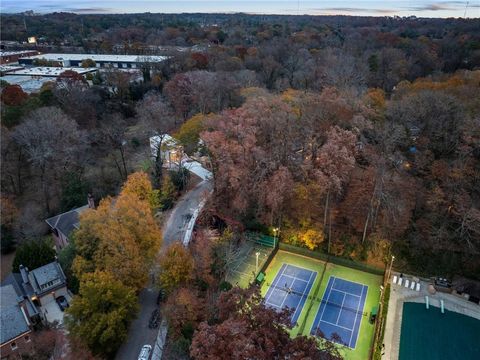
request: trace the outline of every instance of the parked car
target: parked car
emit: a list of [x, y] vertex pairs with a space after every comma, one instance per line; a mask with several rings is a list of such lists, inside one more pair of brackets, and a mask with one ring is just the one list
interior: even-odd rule
[[160, 289], [157, 297], [157, 305], [158, 305], [166, 299], [165, 289], [164, 291], [164, 289]]
[[154, 329], [158, 328], [159, 322], [159, 311], [160, 310], [156, 309], [152, 312], [149, 322], [149, 328]]
[[61, 311], [64, 311], [67, 307], [68, 309], [69, 305], [66, 298], [63, 296], [58, 296], [56, 299], [56, 301]]
[[138, 360], [148, 360], [150, 359], [150, 355], [152, 350], [152, 346], [150, 345], [144, 345], [142, 348], [140, 353], [138, 357]]

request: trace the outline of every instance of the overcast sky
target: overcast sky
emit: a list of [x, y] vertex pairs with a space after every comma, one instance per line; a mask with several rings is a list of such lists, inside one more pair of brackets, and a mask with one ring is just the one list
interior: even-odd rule
[[[371, 16], [405, 16], [414, 15], [418, 17], [463, 17], [466, 9], [467, 1], [457, 1], [399, 0], [369, 0], [304, 1], [292, 0], [288, 1], [280, 0], [220, 0], [214, 1], [192, 0], [141, 0], [137, 1], [117, 0], [86, 0], [82, 1], [76, 0], [51, 1], [45, 0], [0, 0], [1, 11], [6, 13], [19, 12], [30, 10], [40, 13], [46, 13], [58, 11], [65, 11], [79, 13], [139, 13], [143, 12], [164, 13], [198, 12], [211, 13], [217, 12], [225, 13], [240, 12], [262, 14], [294, 14], [331, 15], [337, 14]], [[468, 18], [480, 18], [480, 0], [470, 0], [466, 13]]]

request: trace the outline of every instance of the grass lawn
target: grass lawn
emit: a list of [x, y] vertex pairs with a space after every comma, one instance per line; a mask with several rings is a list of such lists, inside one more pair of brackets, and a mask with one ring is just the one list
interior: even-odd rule
[[[373, 306], [377, 305], [380, 297], [380, 287], [382, 280], [382, 276], [375, 275], [358, 270], [330, 263], [326, 263], [322, 261], [280, 250], [279, 251], [266, 270], [266, 277], [261, 290], [263, 296], [265, 296], [269, 288], [269, 284], [273, 282], [278, 272], [283, 264], [288, 264], [307, 269], [318, 273], [308, 296], [313, 298], [322, 299], [326, 289], [329, 278], [333, 276], [357, 283], [360, 283], [368, 286], [368, 290], [363, 311], [369, 314]], [[338, 345], [341, 355], [346, 359], [367, 359], [374, 334], [374, 325], [369, 323], [368, 316], [361, 316], [361, 320], [358, 337], [355, 349], [351, 349], [345, 346]], [[291, 331], [291, 336], [304, 335], [309, 335], [320, 305], [318, 301], [307, 298], [296, 325]]]

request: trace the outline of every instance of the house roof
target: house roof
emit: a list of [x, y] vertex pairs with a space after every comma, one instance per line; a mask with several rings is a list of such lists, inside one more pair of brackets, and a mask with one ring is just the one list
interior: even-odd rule
[[27, 295], [25, 291], [22, 286], [22, 278], [20, 273], [10, 273], [3, 281], [0, 286], [4, 287], [10, 285], [13, 287], [18, 297], [21, 297]]
[[53, 281], [59, 279], [63, 281], [64, 277], [63, 271], [62, 271], [58, 262], [55, 261], [45, 265], [33, 270], [30, 272], [35, 278], [36, 282], [40, 287], [48, 282]]
[[3, 308], [12, 306], [13, 305], [17, 305], [19, 301], [19, 296], [16, 291], [13, 285], [9, 284], [8, 285], [2, 286], [0, 289], [0, 297], [1, 299], [0, 306], [1, 307], [3, 312]]
[[88, 209], [88, 205], [81, 206], [83, 207], [76, 208], [67, 212], [57, 215], [46, 220], [47, 224], [53, 229], [56, 229], [68, 238], [73, 230], [78, 229], [79, 225], [79, 215], [87, 209]]
[[[56, 261], [45, 265], [36, 269], [29, 271], [28, 275], [29, 283], [25, 284], [20, 273], [10, 273], [2, 283], [2, 286], [12, 285], [19, 298], [25, 296], [30, 299], [36, 295], [41, 297], [44, 293], [52, 291], [52, 288], [42, 289], [41, 286], [49, 282], [58, 279], [62, 281], [54, 287], [65, 286], [66, 282], [66, 278], [60, 264]], [[28, 308], [30, 314], [37, 310]]]
[[22, 334], [30, 331], [29, 325], [25, 316], [17, 301], [13, 298], [16, 298], [16, 292], [12, 285], [9, 285], [0, 287], [1, 296], [0, 327], [0, 343], [2, 344]]

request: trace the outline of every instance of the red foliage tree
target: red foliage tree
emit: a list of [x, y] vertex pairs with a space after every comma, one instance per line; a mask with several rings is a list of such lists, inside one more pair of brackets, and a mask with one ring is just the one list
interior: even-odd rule
[[3, 90], [1, 94], [1, 101], [6, 105], [12, 106], [16, 106], [20, 105], [28, 98], [28, 94], [23, 91], [20, 85], [7, 85]]
[[256, 359], [260, 360], [281, 359], [327, 359], [332, 360], [341, 359], [335, 348], [327, 343], [317, 343], [314, 339], [301, 336], [292, 339], [286, 329], [290, 324], [290, 311], [278, 312], [265, 306], [262, 298], [257, 288], [246, 290], [234, 288], [229, 291], [221, 294], [217, 302], [218, 311], [216, 324], [211, 325], [206, 322], [201, 323], [193, 337], [190, 354], [195, 359]]
[[195, 52], [190, 55], [190, 56], [193, 62], [194, 62], [194, 66], [198, 69], [206, 69], [208, 65], [208, 60], [207, 56], [201, 53]]
[[67, 83], [76, 82], [84, 82], [84, 79], [82, 75], [75, 71], [71, 70], [66, 70], [61, 73], [57, 78], [57, 82], [69, 82]]

